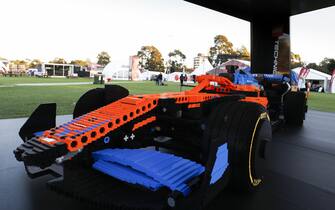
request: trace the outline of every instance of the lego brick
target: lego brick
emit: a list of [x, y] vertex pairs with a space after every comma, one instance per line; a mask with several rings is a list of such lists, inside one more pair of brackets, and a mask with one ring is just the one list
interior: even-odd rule
[[153, 184], [152, 180], [158, 183], [162, 186], [168, 187], [170, 189], [179, 191], [186, 195], [190, 192], [189, 188], [186, 183], [189, 180], [203, 173], [205, 169], [203, 166], [197, 163], [174, 155], [147, 149], [105, 149], [93, 153], [93, 156], [96, 161], [93, 167], [118, 179], [134, 184], [140, 184], [150, 189], [158, 190], [157, 183]]

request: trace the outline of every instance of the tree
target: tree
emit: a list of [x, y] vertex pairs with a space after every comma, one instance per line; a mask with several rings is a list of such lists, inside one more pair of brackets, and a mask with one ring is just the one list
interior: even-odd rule
[[294, 54], [296, 53], [291, 52], [291, 59], [290, 68], [292, 69], [298, 67], [304, 66], [305, 64], [306, 63], [302, 62], [301, 56], [298, 54]]
[[320, 71], [321, 69], [319, 65], [315, 63], [310, 63], [305, 67], [313, 69], [318, 70]]
[[17, 65], [24, 65], [28, 66], [28, 62], [24, 60], [15, 60], [11, 61], [12, 64]]
[[241, 59], [246, 60], [250, 60], [250, 53], [246, 47], [242, 45], [242, 47], [237, 49], [235, 53], [238, 58]]
[[67, 61], [63, 58], [57, 58], [59, 57], [56, 58], [51, 61], [49, 61], [50, 63], [61, 64], [67, 64]]
[[321, 61], [319, 65], [320, 67], [320, 71], [321, 71], [328, 74], [332, 74], [332, 72], [335, 68], [335, 59], [331, 58], [327, 58], [327, 57], [325, 58]]
[[214, 46], [210, 48], [209, 53], [209, 60], [214, 67], [215, 67], [225, 62], [230, 58], [236, 56], [236, 53], [233, 48], [233, 44], [229, 41], [227, 37], [223, 35], [216, 35], [214, 39]]
[[301, 56], [298, 54], [294, 54], [296, 53], [291, 52], [291, 62], [293, 62], [300, 63], [301, 61]]
[[137, 54], [140, 59], [139, 66], [143, 69], [151, 71], [155, 71], [164, 72], [164, 59], [163, 59], [161, 54], [157, 48], [153, 46], [142, 46], [141, 49]]
[[30, 61], [29, 66], [29, 68], [36, 68], [40, 65], [43, 64], [41, 63], [43, 62], [38, 59], [32, 59], [34, 60]]
[[78, 60], [73, 60], [72, 59], [71, 64], [75, 65], [79, 65], [80, 66], [85, 67], [89, 66], [89, 61], [85, 60], [81, 60], [77, 59]]
[[185, 73], [188, 73], [189, 74], [193, 72], [195, 70], [192, 68], [187, 68], [185, 65]]
[[98, 61], [97, 63], [103, 66], [105, 66], [109, 63], [110, 63], [111, 56], [110, 58], [110, 56], [107, 52], [103, 51], [102, 52], [98, 54], [97, 59], [98, 57]]
[[169, 58], [168, 65], [169, 65], [169, 69], [170, 73], [177, 72], [182, 72], [184, 68], [185, 67], [184, 62], [186, 58], [186, 57], [180, 50], [176, 49], [168, 54]]

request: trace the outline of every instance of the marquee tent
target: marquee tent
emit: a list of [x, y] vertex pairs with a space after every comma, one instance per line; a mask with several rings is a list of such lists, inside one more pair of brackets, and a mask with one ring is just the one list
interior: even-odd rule
[[312, 84], [316, 82], [323, 87], [323, 88], [326, 92], [330, 92], [334, 93], [335, 91], [334, 84], [335, 83], [331, 84], [331, 75], [324, 73], [314, 69], [307, 69], [302, 67], [298, 67], [291, 70], [293, 71], [299, 75], [299, 86], [300, 88], [304, 88], [305, 87], [305, 83], [306, 81], [310, 81]]
[[127, 64], [127, 65], [121, 62], [113, 61], [106, 65], [103, 70], [102, 73], [104, 75], [104, 79], [107, 81], [114, 80], [128, 80], [129, 78], [129, 64]]
[[221, 65], [220, 65], [213, 69], [207, 72], [209, 73], [207, 74], [218, 75], [221, 73], [226, 73], [229, 66], [235, 66], [235, 68], [245, 68], [250, 67], [250, 61], [248, 61], [237, 59], [229, 59], [229, 60]]

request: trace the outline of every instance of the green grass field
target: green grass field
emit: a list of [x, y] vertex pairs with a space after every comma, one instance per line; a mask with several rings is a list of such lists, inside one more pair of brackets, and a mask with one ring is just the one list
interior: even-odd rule
[[93, 79], [91, 78], [45, 78], [27, 77], [0, 77], [0, 86], [5, 86], [18, 84], [37, 83], [55, 83], [74, 82], [93, 82]]
[[309, 98], [308, 99], [308, 105], [310, 109], [311, 109], [328, 112], [335, 112], [335, 94], [320, 93], [312, 92]]
[[[57, 115], [68, 114], [72, 114], [76, 102], [83, 93], [90, 89], [98, 87], [102, 87], [102, 85], [67, 85], [65, 86], [35, 86], [21, 87], [17, 86], [9, 87], [0, 87], [0, 119], [24, 117], [29, 116], [38, 105], [42, 103], [50, 103], [52, 102], [57, 103]], [[179, 91], [178, 83], [168, 83], [168, 86], [156, 86], [152, 81], [138, 82], [115, 81], [114, 84], [119, 84], [128, 89], [131, 94], [147, 94], [151, 93], [174, 92]], [[16, 81], [10, 81], [12, 85], [24, 83], [16, 78], [15, 78]], [[34, 83], [33, 77], [28, 79], [24, 78], [23, 81], [30, 83]], [[60, 82], [69, 82], [69, 80], [63, 79], [58, 80], [56, 79], [51, 79]], [[35, 79], [39, 82], [47, 82], [42, 79]], [[0, 81], [5, 81], [6, 78], [1, 78]], [[47, 78], [48, 82], [51, 81]]]
[[[40, 78], [8, 78], [0, 77], [0, 119], [24, 117], [29, 116], [38, 105], [42, 103], [50, 103], [52, 102], [57, 103], [57, 115], [67, 114], [71, 114], [74, 108], [76, 102], [83, 93], [90, 89], [98, 87], [102, 87], [102, 85], [75, 85], [53, 86], [25, 86], [27, 87], [17, 86], [1, 87], [1, 85], [11, 85], [27, 83], [43, 83], [78, 82], [88, 82], [93, 80], [88, 78], [68, 79]], [[175, 92], [179, 91], [179, 83], [168, 83], [168, 86], [156, 86], [152, 81], [137, 82], [119, 81], [115, 81], [114, 84], [120, 84], [129, 90], [131, 94], [144, 94], [168, 92]], [[310, 109], [318, 110], [322, 111], [335, 112], [335, 94], [311, 93], [308, 104]]]

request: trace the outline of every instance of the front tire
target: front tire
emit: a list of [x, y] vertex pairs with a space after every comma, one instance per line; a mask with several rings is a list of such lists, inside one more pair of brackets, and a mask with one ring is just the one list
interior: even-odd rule
[[234, 190], [246, 192], [252, 192], [259, 188], [260, 184], [262, 183], [266, 168], [266, 152], [267, 144], [272, 140], [272, 131], [269, 117], [264, 107], [258, 104], [244, 102], [244, 106], [240, 108], [243, 115], [242, 119], [234, 131], [231, 135], [231, 139], [228, 143], [229, 151], [229, 162], [232, 173], [230, 183]]
[[[268, 114], [263, 106], [255, 103], [238, 101], [220, 103], [213, 110], [209, 118], [209, 124], [206, 135], [213, 141], [220, 142], [219, 146], [227, 141], [228, 145], [228, 167], [227, 176], [222, 177], [226, 184], [236, 191], [243, 192], [252, 192], [259, 188], [264, 177], [266, 168], [267, 146], [272, 138], [272, 130]], [[214, 154], [208, 154], [207, 157]]]

